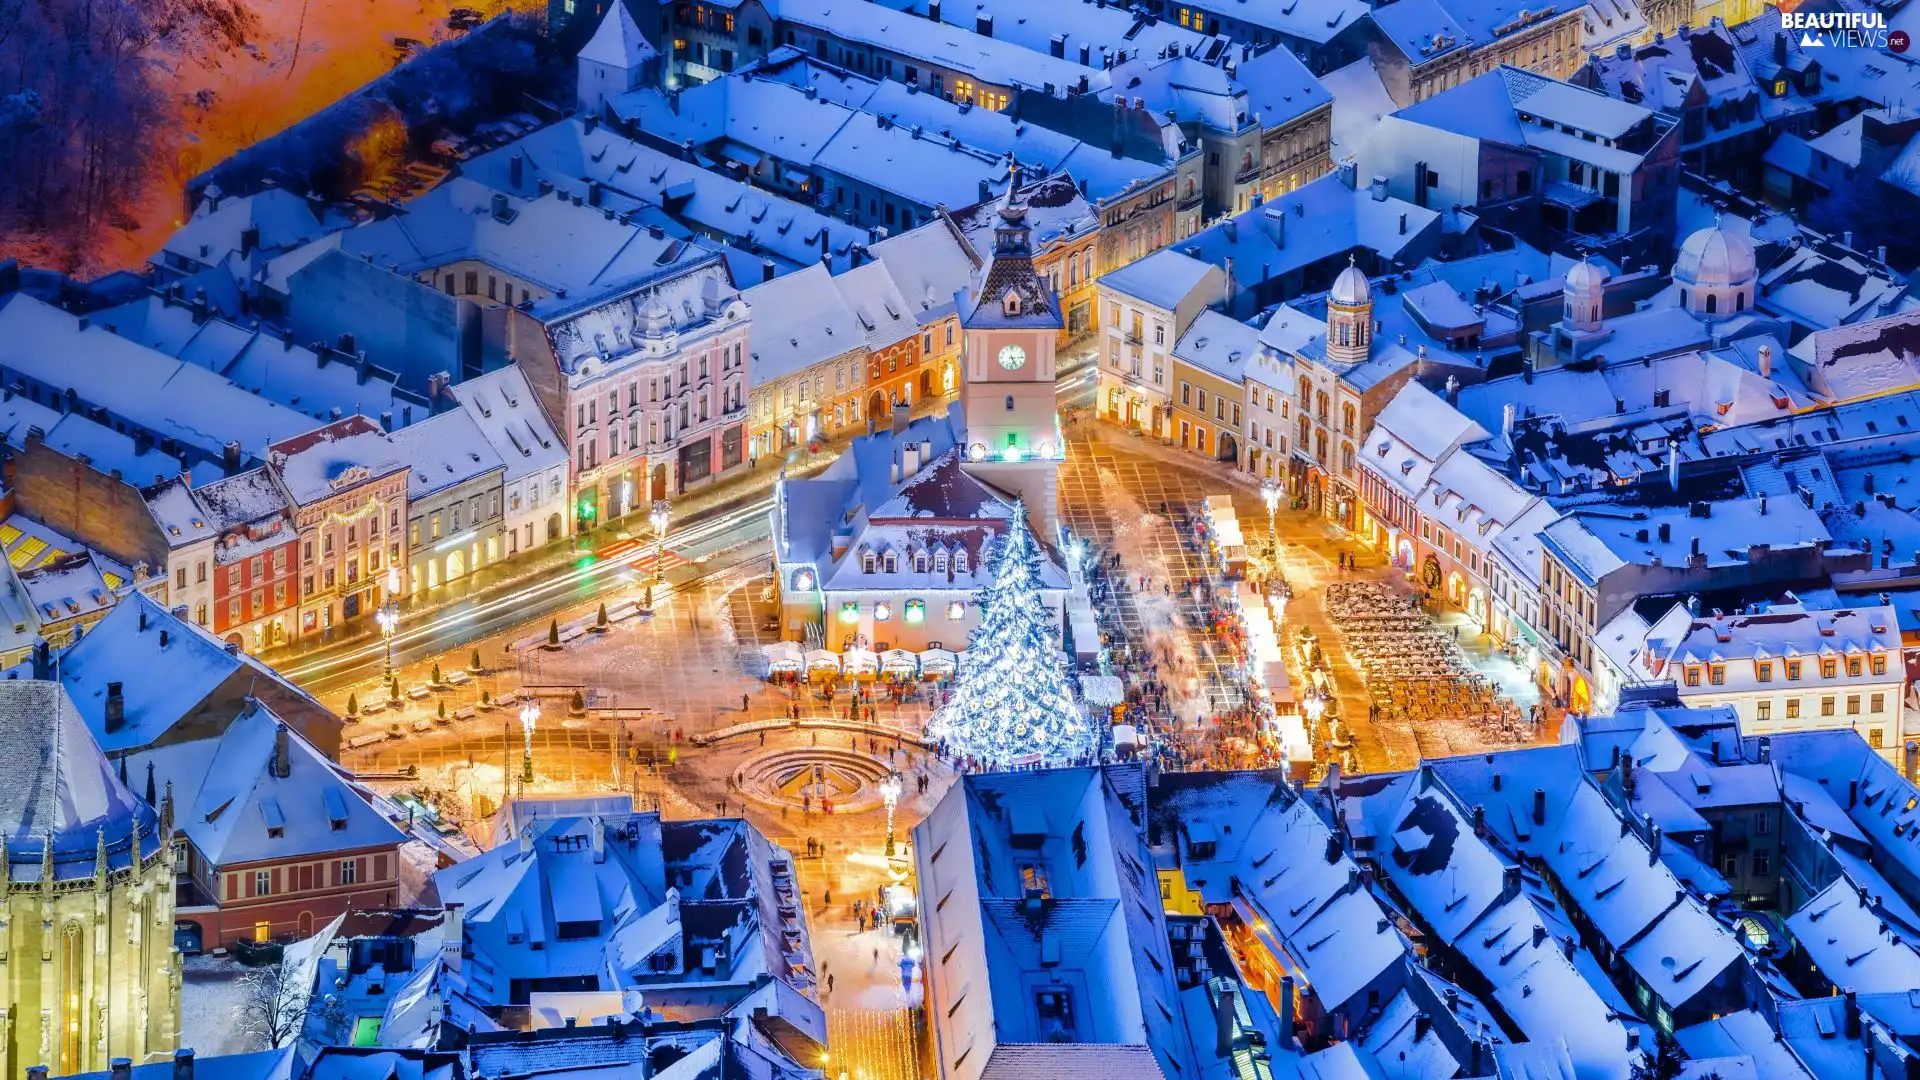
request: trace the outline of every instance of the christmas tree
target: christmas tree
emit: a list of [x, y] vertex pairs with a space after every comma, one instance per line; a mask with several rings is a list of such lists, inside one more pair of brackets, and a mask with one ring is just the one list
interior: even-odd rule
[[1078, 760], [1095, 748], [1094, 731], [1071, 698], [1057, 631], [1040, 594], [1040, 550], [1027, 526], [1024, 507], [1017, 504], [1007, 531], [991, 553], [990, 584], [976, 597], [981, 619], [970, 640], [968, 657], [949, 702], [932, 717], [927, 732], [950, 753], [973, 759], [989, 770], [1027, 764], [1059, 765]]

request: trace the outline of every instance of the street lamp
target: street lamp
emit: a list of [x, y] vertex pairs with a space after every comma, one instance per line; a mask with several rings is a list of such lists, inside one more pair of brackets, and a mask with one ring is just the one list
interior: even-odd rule
[[1317, 695], [1307, 696], [1302, 704], [1313, 730], [1317, 733], [1319, 723], [1326, 709], [1326, 702]]
[[1277, 554], [1277, 542], [1275, 520], [1276, 511], [1281, 497], [1281, 489], [1271, 478], [1262, 482], [1260, 489], [1260, 496], [1267, 509], [1269, 520], [1270, 545]]
[[532, 739], [540, 714], [539, 704], [530, 702], [520, 708], [519, 717], [523, 730], [524, 745], [522, 779], [523, 785], [532, 783], [534, 776], [532, 754]]
[[659, 583], [663, 578], [664, 540], [669, 524], [671, 512], [671, 504], [664, 498], [652, 502], [649, 514], [649, 522], [655, 534], [656, 538], [655, 584]]
[[903, 790], [903, 781], [898, 771], [890, 773], [878, 786], [886, 811], [886, 838], [885, 855], [890, 858], [894, 856], [896, 851], [894, 827], [894, 817], [897, 804]]
[[385, 581], [385, 600], [375, 614], [376, 621], [382, 631], [385, 653], [385, 678], [388, 684], [390, 698], [397, 698], [397, 685], [394, 680], [393, 640], [399, 621], [398, 594], [401, 582], [397, 566], [390, 566]]

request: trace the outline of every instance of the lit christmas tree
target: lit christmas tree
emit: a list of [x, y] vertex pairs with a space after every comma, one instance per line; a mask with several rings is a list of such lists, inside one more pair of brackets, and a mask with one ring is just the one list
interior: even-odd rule
[[990, 771], [1031, 763], [1058, 765], [1081, 759], [1095, 748], [1094, 731], [1070, 696], [1057, 633], [1040, 594], [1040, 554], [1022, 506], [1016, 505], [1007, 533], [992, 553], [990, 583], [977, 597], [981, 621], [971, 636], [966, 664], [958, 676], [952, 698], [931, 719], [927, 732], [949, 752], [972, 759]]

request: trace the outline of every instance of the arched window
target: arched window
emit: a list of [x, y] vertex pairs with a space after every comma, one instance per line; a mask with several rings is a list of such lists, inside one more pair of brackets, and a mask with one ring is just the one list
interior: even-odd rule
[[1015, 407], [1015, 400], [1012, 395], [1008, 395], [1005, 399], [1005, 407], [1006, 411], [1014, 411]]
[[1709, 294], [1705, 300], [1705, 311], [1709, 314], [1717, 313], [1717, 294]]
[[1743, 290], [1735, 293], [1736, 307], [1736, 312], [1740, 312], [1745, 310], [1745, 295]]
[[1683, 307], [1687, 307], [1690, 306], [1690, 298], [1688, 290], [1683, 288], [1680, 293], [1681, 302]]
[[1021, 301], [1016, 291], [1008, 290], [1003, 299], [1003, 312], [1009, 316], [1016, 316], [1020, 314], [1021, 308]]

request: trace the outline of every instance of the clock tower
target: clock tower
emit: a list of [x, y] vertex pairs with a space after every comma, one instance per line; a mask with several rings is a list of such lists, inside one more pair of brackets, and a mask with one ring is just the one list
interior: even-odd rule
[[961, 317], [964, 336], [962, 399], [966, 428], [963, 458], [967, 470], [989, 484], [1024, 499], [1035, 534], [1051, 544], [1058, 537], [1057, 470], [1066, 449], [1057, 421], [1055, 387], [1055, 343], [1062, 324], [1056, 296], [1033, 267], [1030, 229], [1026, 222], [1026, 208], [1017, 204], [1009, 192], [994, 233], [994, 244], [974, 306]]

